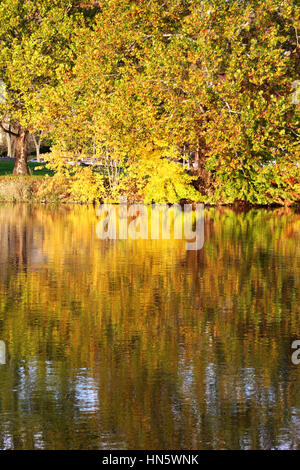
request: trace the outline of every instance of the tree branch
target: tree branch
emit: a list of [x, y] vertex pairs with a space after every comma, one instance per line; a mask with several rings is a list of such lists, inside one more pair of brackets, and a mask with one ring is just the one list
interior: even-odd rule
[[0, 122], [0, 126], [1, 128], [4, 132], [16, 137], [19, 137], [20, 134], [18, 133], [16, 133], [10, 130], [11, 129], [6, 129], [1, 121]]

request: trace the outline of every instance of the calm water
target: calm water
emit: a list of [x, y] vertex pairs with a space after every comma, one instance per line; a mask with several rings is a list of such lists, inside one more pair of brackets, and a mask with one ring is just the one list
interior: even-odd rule
[[184, 241], [103, 241], [96, 238], [97, 215], [93, 207], [31, 207], [20, 205], [0, 205], [0, 340], [6, 344], [6, 364], [0, 366], [0, 449], [195, 449], [300, 448], [300, 367], [291, 363], [291, 341], [300, 337], [300, 213], [287, 209], [235, 212], [230, 209], [206, 209], [205, 214], [205, 244], [201, 251], [186, 251]]

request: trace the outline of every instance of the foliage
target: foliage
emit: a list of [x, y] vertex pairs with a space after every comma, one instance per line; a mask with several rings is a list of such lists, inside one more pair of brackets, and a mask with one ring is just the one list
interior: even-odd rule
[[[105, 168], [107, 197], [113, 199], [123, 192], [126, 182], [137, 189], [137, 198], [175, 201], [185, 197], [213, 202], [245, 201], [262, 204], [276, 203], [290, 204], [299, 199], [299, 105], [292, 98], [294, 84], [299, 77], [299, 7], [296, 0], [267, 0], [263, 3], [256, 0], [177, 0], [138, 0], [108, 0], [104, 2], [47, 1], [30, 2], [23, 0], [20, 12], [16, 9], [19, 2], [3, 2], [3, 17], [0, 21], [0, 36], [2, 42], [0, 71], [7, 88], [6, 106], [12, 118], [18, 119], [25, 127], [47, 131], [53, 142], [57, 159], [64, 152], [70, 152], [74, 161], [83, 155], [98, 159]], [[175, 162], [179, 157], [195, 161], [189, 175]], [[159, 178], [166, 182], [159, 187]], [[194, 185], [202, 194], [195, 194]], [[168, 172], [170, 182], [164, 180]], [[195, 182], [188, 176], [196, 176]]]
[[195, 177], [188, 175], [184, 167], [180, 166], [178, 159], [179, 157], [176, 153], [176, 149], [171, 149], [163, 146], [163, 143], [155, 141], [141, 146], [135, 149], [136, 155], [136, 160], [131, 166], [131, 175], [140, 182], [140, 191], [144, 196], [144, 201], [147, 203], [155, 202], [160, 203], [175, 203], [184, 199], [189, 199], [198, 201], [201, 196], [193, 187], [191, 184]]

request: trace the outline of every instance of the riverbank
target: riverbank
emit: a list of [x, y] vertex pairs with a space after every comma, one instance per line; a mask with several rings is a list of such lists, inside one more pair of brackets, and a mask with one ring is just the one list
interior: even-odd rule
[[0, 177], [0, 202], [35, 202], [33, 201], [41, 202], [39, 196], [39, 192], [41, 188], [44, 183], [44, 178], [40, 176], [31, 176], [17, 177], [9, 175], [5, 175]]
[[[0, 203], [28, 203], [59, 204], [84, 204], [84, 202], [80, 201], [67, 192], [65, 188], [57, 185], [53, 189], [53, 185], [49, 182], [50, 176], [39, 176], [33, 175], [20, 177], [9, 175], [0, 176]], [[255, 205], [245, 201], [237, 201], [232, 204], [225, 204], [221, 201], [214, 204], [207, 203], [206, 206], [224, 206], [233, 207], [241, 209], [249, 209], [252, 207], [260, 208], [267, 207], [280, 207], [282, 204], [275, 203], [267, 205]], [[132, 200], [132, 194], [127, 198], [129, 202], [142, 202], [138, 196], [136, 200]], [[290, 204], [286, 204], [286, 206], [299, 207], [300, 205], [300, 201]], [[98, 202], [104, 202], [100, 197]]]
[[27, 162], [29, 174], [26, 176], [16, 176], [12, 174], [15, 163], [15, 160], [11, 158], [0, 158], [0, 202], [25, 202], [29, 203], [36, 202], [55, 202], [57, 198], [50, 189], [47, 193], [47, 179], [53, 175], [53, 171], [46, 168], [44, 163], [31, 162]]
[[[95, 172], [88, 175], [88, 180], [79, 180], [71, 178], [53, 178], [54, 172], [46, 167], [44, 163], [28, 162], [29, 175], [25, 176], [16, 176], [12, 174], [15, 160], [1, 159], [0, 164], [0, 202], [44, 203], [76, 203], [83, 204], [99, 202], [113, 202], [119, 199], [109, 197], [109, 191], [106, 192], [105, 185], [100, 186], [98, 192], [94, 178]], [[199, 202], [202, 202], [209, 206], [221, 206], [249, 207], [299, 206], [300, 200], [291, 203], [290, 201], [282, 202], [274, 200], [267, 204], [253, 204], [248, 201], [241, 200], [237, 200], [233, 202], [203, 200], [203, 196], [199, 192]], [[129, 203], [138, 202], [143, 202], [143, 198], [136, 188], [123, 188], [121, 196], [126, 197]], [[193, 202], [186, 199], [181, 199], [181, 202]], [[102, 182], [106, 178], [102, 174]]]

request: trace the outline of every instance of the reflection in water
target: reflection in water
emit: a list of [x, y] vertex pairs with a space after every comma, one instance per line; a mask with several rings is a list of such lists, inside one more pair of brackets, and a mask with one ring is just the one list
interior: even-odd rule
[[6, 362], [6, 349], [5, 342], [1, 340], [0, 341], [0, 364], [5, 364]]
[[205, 245], [201, 251], [187, 251], [183, 240], [98, 240], [96, 233], [98, 218], [93, 207], [32, 207], [21, 205], [1, 205], [0, 210], [0, 339], [6, 343], [6, 365], [0, 365], [0, 449], [35, 449], [127, 448], [131, 449], [300, 448], [300, 368], [290, 361], [292, 339], [300, 338], [300, 215], [291, 209], [259, 210], [237, 213], [229, 209], [206, 209], [205, 214]]

